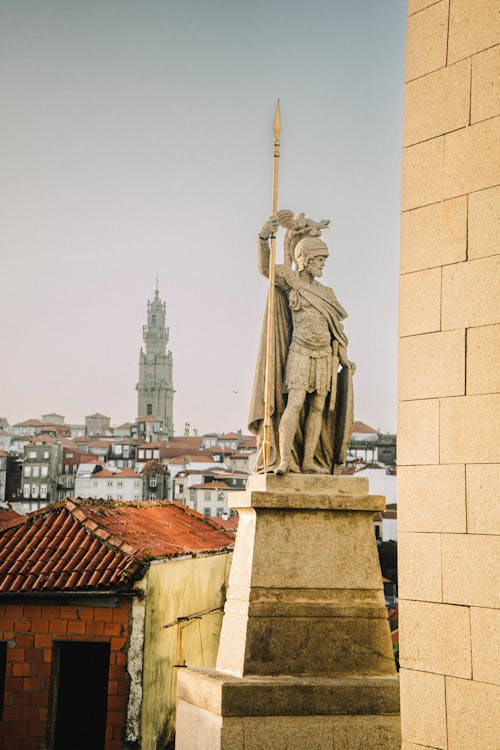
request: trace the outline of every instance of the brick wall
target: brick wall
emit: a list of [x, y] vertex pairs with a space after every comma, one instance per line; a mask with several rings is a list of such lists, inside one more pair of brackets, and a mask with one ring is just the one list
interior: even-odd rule
[[500, 522], [498, 494], [499, 421], [500, 282], [498, 248], [500, 211], [499, 130], [500, 12], [497, 0], [409, 0], [402, 172], [398, 460], [401, 699], [403, 750], [441, 749], [446, 750], [487, 750], [499, 747], [499, 593], [493, 571], [498, 568]]
[[46, 747], [44, 739], [47, 729], [47, 719], [49, 707], [49, 691], [53, 650], [53, 641], [90, 641], [110, 643], [110, 659], [105, 750], [122, 750], [125, 724], [129, 682], [126, 667], [127, 654], [126, 650], [129, 631], [130, 603], [123, 599], [117, 607], [72, 606], [64, 604], [13, 604], [0, 602], [0, 641], [8, 641], [5, 689], [2, 720], [0, 724], [0, 750], [40, 750]]

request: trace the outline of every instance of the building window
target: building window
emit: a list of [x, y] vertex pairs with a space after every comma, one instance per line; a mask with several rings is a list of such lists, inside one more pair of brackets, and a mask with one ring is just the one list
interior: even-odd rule
[[69, 472], [69, 466], [67, 463], [65, 466], [65, 474], [68, 474]]
[[153, 501], [156, 501], [157, 497], [155, 492], [151, 492], [149, 495], [149, 499]]
[[144, 455], [145, 451], [142, 449], [141, 448], [138, 452], [138, 458], [140, 459], [144, 459]]
[[140, 499], [138, 494], [135, 494], [134, 497], [134, 501], [139, 501], [139, 499]]
[[47, 486], [46, 484], [42, 484], [41, 486], [40, 484], [40, 498], [45, 499], [46, 499], [47, 495]]
[[141, 482], [139, 481], [134, 481], [134, 486], [135, 488], [139, 488], [141, 486]]
[[38, 498], [39, 490], [39, 489], [38, 485], [34, 484], [33, 486], [32, 484], [32, 498]]
[[49, 451], [44, 451], [43, 454], [43, 458], [45, 459], [49, 459], [50, 456]]
[[114, 451], [116, 455], [122, 455], [122, 445], [117, 444], [114, 448]]
[[24, 473], [26, 477], [30, 477], [31, 475], [31, 466], [28, 465], [24, 467]]
[[117, 487], [123, 487], [123, 481], [121, 480], [117, 480]]
[[223, 515], [224, 509], [222, 507], [218, 507], [217, 510], [217, 517], [221, 518]]
[[183, 484], [178, 484], [177, 487], [177, 492], [180, 494], [182, 494], [184, 490], [184, 488]]
[[67, 456], [65, 457], [69, 459], [74, 457], [74, 454], [69, 452], [65, 455]]
[[151, 450], [147, 450], [146, 453], [146, 457], [147, 459], [151, 459], [152, 457], [152, 452]]
[[37, 454], [36, 451], [29, 451], [28, 456], [29, 459], [35, 459], [37, 458]]
[[31, 490], [30, 484], [24, 484], [23, 489], [23, 497], [25, 498], [29, 498], [30, 496], [30, 488]]
[[211, 490], [210, 492], [209, 490], [204, 492], [204, 501], [207, 502], [211, 502]]
[[107, 482], [107, 486], [110, 487], [114, 486], [113, 485], [113, 481], [112, 480], [108, 480]]
[[41, 468], [41, 476], [43, 477], [47, 477], [48, 475], [48, 466], [44, 465], [42, 465]]
[[153, 404], [149, 403], [147, 405], [147, 416], [152, 416], [152, 405]]
[[109, 494], [107, 496], [107, 500], [112, 500], [113, 498], [113, 496]]
[[32, 476], [34, 477], [38, 477], [40, 472], [39, 466], [33, 466], [32, 472]]
[[151, 476], [149, 482], [150, 487], [156, 487], [157, 485], [157, 480], [156, 476]]
[[211, 515], [211, 508], [209, 507], [205, 507], [204, 510], [204, 514], [206, 517], [210, 517]]

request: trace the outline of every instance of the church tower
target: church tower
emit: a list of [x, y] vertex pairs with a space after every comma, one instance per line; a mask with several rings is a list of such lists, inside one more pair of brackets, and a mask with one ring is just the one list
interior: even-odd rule
[[146, 417], [156, 417], [165, 421], [165, 430], [169, 437], [173, 435], [173, 398], [174, 394], [173, 381], [173, 361], [172, 352], [167, 350], [169, 331], [165, 324], [166, 312], [166, 304], [160, 300], [157, 280], [154, 299], [148, 302], [147, 309], [147, 324], [143, 326], [143, 338], [145, 346], [145, 351], [141, 348], [139, 362], [139, 381], [136, 387], [138, 394], [138, 419]]

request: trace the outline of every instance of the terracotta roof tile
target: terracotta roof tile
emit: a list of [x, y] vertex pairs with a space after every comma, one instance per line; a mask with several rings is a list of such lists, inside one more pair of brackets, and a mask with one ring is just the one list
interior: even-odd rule
[[0, 531], [0, 593], [14, 593], [36, 591], [78, 591], [92, 589], [126, 588], [142, 574], [143, 567], [150, 559], [221, 552], [233, 548], [234, 537], [203, 516], [178, 504], [166, 501], [131, 503], [111, 501], [80, 501], [68, 499], [26, 516]]
[[377, 433], [377, 430], [364, 423], [360, 421], [354, 421], [353, 426], [353, 432], [356, 433]]

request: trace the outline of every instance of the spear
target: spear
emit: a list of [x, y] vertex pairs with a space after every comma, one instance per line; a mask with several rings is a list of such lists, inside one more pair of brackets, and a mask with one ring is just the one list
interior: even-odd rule
[[[276, 234], [272, 234], [269, 265], [269, 285], [266, 352], [265, 381], [265, 405], [264, 428], [264, 472], [268, 472], [271, 441], [270, 442], [271, 424], [271, 370], [273, 351], [273, 330], [275, 282]], [[272, 213], [273, 217], [277, 212], [278, 178], [278, 168], [280, 153], [280, 135], [281, 131], [280, 104], [279, 98], [277, 102], [274, 124], [273, 159]]]

